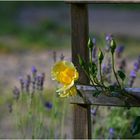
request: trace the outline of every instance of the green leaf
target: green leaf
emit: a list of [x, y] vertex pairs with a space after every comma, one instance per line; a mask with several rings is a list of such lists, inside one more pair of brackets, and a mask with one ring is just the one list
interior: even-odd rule
[[114, 54], [116, 47], [116, 43], [114, 39], [112, 39], [110, 43], [111, 51], [112, 54]]
[[94, 96], [92, 97], [98, 97], [101, 92], [102, 91], [94, 91], [92, 95]]
[[78, 54], [79, 63], [83, 68], [85, 64], [85, 63], [84, 59], [79, 55]]
[[131, 131], [132, 135], [136, 135], [136, 134], [140, 133], [140, 116], [137, 116], [134, 120], [131, 127]]
[[122, 81], [124, 81], [126, 77], [125, 73], [121, 70], [117, 70], [119, 71], [117, 72]]
[[88, 43], [88, 47], [91, 51], [93, 48], [93, 43], [91, 39], [89, 38]]
[[104, 58], [104, 56], [100, 48], [99, 50], [98, 57], [100, 65], [101, 64]]
[[95, 78], [97, 74], [98, 69], [97, 68], [96, 64], [93, 62], [91, 63], [90, 64], [90, 69], [89, 70], [91, 71], [89, 71], [91, 75]]
[[84, 98], [81, 92], [77, 89], [77, 94], [82, 98]]

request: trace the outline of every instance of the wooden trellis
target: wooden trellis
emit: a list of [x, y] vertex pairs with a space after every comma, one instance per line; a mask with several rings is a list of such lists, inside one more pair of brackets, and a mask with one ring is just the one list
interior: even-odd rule
[[[73, 133], [75, 139], [90, 139], [91, 137], [91, 120], [90, 105], [112, 106], [126, 106], [123, 102], [118, 99], [111, 97], [112, 98], [108, 97], [102, 95], [96, 98], [93, 98], [91, 93], [94, 89], [94, 87], [85, 86], [79, 85], [78, 87], [81, 91], [87, 100], [88, 102], [87, 101], [86, 105], [80, 97], [72, 97], [71, 103], [75, 104], [74, 105], [74, 123]], [[88, 12], [87, 3], [85, 2], [71, 2], [71, 32], [72, 52], [72, 59], [73, 63], [77, 66], [78, 72], [80, 73], [80, 77], [79, 82], [82, 83], [86, 84], [90, 83], [86, 76], [81, 69], [78, 62], [78, 54], [88, 61], [89, 57], [88, 54], [87, 43], [89, 34], [88, 29]], [[131, 88], [127, 88], [129, 89], [126, 89], [129, 93], [134, 95], [138, 98], [140, 98], [140, 90], [139, 88], [135, 89]], [[140, 102], [139, 101], [137, 102], [133, 100], [130, 100], [130, 106], [134, 107], [135, 106], [140, 106]], [[115, 2], [110, 0], [107, 1], [101, 0], [95, 2]], [[133, 1], [124, 0], [120, 2], [136, 2], [138, 1]], [[116, 3], [119, 0], [115, 0]]]

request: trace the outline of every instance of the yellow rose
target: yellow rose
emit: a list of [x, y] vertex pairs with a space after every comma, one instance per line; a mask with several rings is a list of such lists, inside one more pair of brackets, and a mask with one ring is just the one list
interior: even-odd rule
[[74, 81], [76, 81], [79, 77], [79, 75], [76, 69], [73, 64], [73, 63], [65, 61], [60, 61], [56, 63], [53, 67], [51, 73], [53, 81], [54, 80], [58, 81], [62, 86], [61, 88], [56, 91], [60, 96], [61, 97], [73, 96], [76, 95], [77, 91], [75, 86], [74, 85]]

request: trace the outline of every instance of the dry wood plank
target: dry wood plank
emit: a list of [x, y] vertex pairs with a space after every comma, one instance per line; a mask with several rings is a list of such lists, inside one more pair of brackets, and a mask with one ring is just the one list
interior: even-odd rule
[[[78, 71], [80, 75], [79, 82], [85, 83], [85, 84], [89, 83], [89, 81], [85, 75], [85, 74], [81, 69], [78, 60], [78, 54], [84, 58], [87, 61], [89, 57], [88, 56], [88, 50], [86, 47], [88, 39], [88, 12], [87, 5], [85, 4], [79, 3], [81, 4], [74, 3], [72, 4], [71, 5], [71, 26], [72, 30], [71, 33], [72, 51], [72, 61], [77, 67]], [[90, 105], [86, 105], [76, 104], [74, 106], [74, 112], [73, 121], [74, 126], [73, 130], [74, 138], [77, 139], [90, 139], [91, 137], [91, 118], [90, 109]]]
[[[101, 94], [97, 97], [93, 97], [93, 93], [96, 89], [92, 86], [81, 85], [77, 85], [77, 89], [79, 89], [86, 100], [86, 104], [85, 102], [81, 97], [77, 95], [76, 97], [72, 97], [70, 98], [70, 102], [76, 104], [74, 103], [83, 104], [97, 105], [106, 106], [118, 106], [122, 107], [126, 106], [126, 105], [123, 100], [118, 99], [120, 98], [114, 97], [109, 97], [103, 94]], [[137, 98], [135, 99], [131, 98], [129, 101], [129, 105], [132, 107], [139, 107], [140, 105], [140, 88], [127, 88], [125, 89], [128, 93], [128, 94], [132, 95]], [[101, 89], [99, 88], [98, 88], [99, 90]]]

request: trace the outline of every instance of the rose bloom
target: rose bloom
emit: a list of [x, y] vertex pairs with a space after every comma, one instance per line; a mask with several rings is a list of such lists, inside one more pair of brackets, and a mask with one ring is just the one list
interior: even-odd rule
[[55, 80], [59, 82], [59, 83], [63, 86], [56, 91], [56, 93], [57, 91], [60, 97], [64, 97], [73, 96], [77, 94], [77, 92], [76, 88], [74, 84], [74, 83], [77, 79], [78, 81], [79, 75], [76, 69], [73, 64], [73, 63], [65, 61], [60, 61], [56, 63], [55, 64], [53, 67], [51, 72], [52, 80]]

